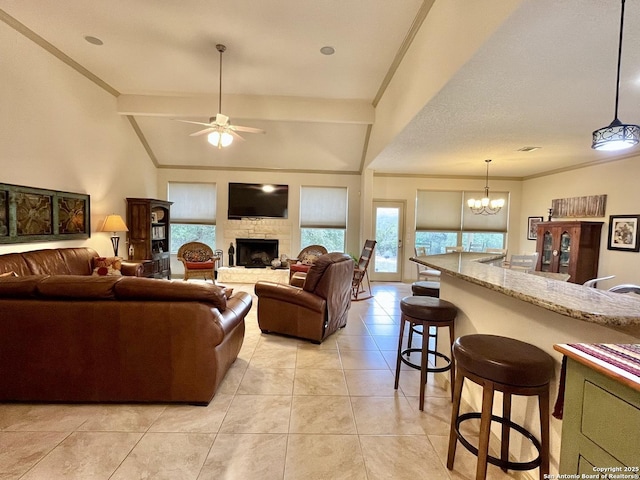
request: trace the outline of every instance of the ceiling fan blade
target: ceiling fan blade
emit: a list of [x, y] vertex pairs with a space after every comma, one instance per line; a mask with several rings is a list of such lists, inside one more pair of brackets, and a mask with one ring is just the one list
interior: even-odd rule
[[226, 130], [236, 139], [242, 141], [246, 140], [241, 136], [231, 129]]
[[210, 133], [216, 130], [216, 128], [214, 127], [210, 127], [205, 129], [189, 134], [190, 137], [198, 136]]
[[252, 133], [260, 133], [264, 134], [266, 132], [263, 130], [258, 128], [242, 126], [232, 125], [228, 127], [232, 130], [243, 132]]
[[198, 125], [209, 126], [213, 126], [211, 125], [213, 124], [209, 123], [200, 122], [192, 121], [177, 119], [173, 119], [175, 120], [184, 123], [194, 124]]

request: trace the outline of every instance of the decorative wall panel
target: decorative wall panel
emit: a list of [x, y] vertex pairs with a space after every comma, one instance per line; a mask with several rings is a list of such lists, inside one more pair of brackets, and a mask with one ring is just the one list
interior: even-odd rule
[[557, 199], [552, 199], [552, 217], [557, 218], [600, 217], [605, 217], [605, 211], [607, 194], [604, 195], [597, 195]]
[[0, 244], [79, 239], [88, 238], [90, 234], [90, 195], [28, 187], [0, 183]]

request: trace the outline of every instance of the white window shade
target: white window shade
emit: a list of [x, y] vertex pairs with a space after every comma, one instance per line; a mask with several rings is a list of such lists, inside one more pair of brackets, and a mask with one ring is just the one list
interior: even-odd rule
[[347, 188], [341, 187], [301, 187], [300, 226], [303, 228], [335, 228], [346, 229], [347, 219]]
[[186, 183], [170, 182], [168, 189], [168, 200], [174, 203], [171, 207], [171, 218], [172, 222], [179, 223], [216, 224], [216, 185], [207, 183]]
[[504, 205], [500, 211], [494, 215], [476, 215], [469, 208], [467, 203], [469, 199], [480, 199], [485, 196], [484, 191], [476, 192], [478, 191], [469, 192], [469, 191], [464, 192], [463, 211], [463, 220], [462, 227], [463, 231], [470, 231], [479, 232], [483, 231], [500, 232], [507, 232], [509, 203], [509, 192], [496, 192], [490, 191], [489, 196], [491, 200], [498, 199], [504, 199]]
[[462, 192], [458, 191], [428, 191], [418, 190], [417, 194], [416, 211], [416, 230], [421, 231], [459, 231], [461, 226], [461, 210]]

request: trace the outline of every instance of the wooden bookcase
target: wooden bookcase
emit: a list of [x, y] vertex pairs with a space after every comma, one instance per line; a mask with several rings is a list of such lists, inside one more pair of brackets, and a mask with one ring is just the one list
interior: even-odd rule
[[146, 275], [153, 278], [170, 278], [171, 274], [170, 261], [170, 207], [173, 202], [144, 198], [127, 198], [127, 225], [129, 229], [127, 236], [128, 241], [127, 248], [133, 247], [133, 255], [129, 255], [129, 260], [144, 262]]
[[538, 258], [536, 270], [541, 271], [559, 273], [565, 273], [570, 275], [569, 282], [580, 284], [597, 277], [598, 269], [601, 231], [603, 222], [574, 221], [553, 221], [537, 223], [537, 246]]

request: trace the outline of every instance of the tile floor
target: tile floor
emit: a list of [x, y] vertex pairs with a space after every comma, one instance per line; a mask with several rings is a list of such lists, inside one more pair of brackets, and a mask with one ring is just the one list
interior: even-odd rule
[[[0, 404], [0, 478], [29, 480], [90, 479], [135, 480], [139, 479], [196, 480], [214, 479], [257, 480], [414, 479], [474, 479], [475, 458], [459, 445], [453, 472], [445, 469], [450, 407], [449, 392], [430, 379], [424, 413], [418, 410], [419, 372], [403, 366], [399, 390], [393, 389], [399, 318], [399, 300], [411, 292], [408, 284], [374, 284], [374, 298], [352, 304], [347, 327], [333, 335], [320, 345], [274, 335], [262, 335], [257, 325], [255, 304], [247, 319], [246, 337], [240, 355], [226, 376], [213, 401], [206, 407], [182, 405], [96, 405]], [[490, 465], [489, 479], [517, 478], [517, 474], [507, 475]], [[235, 289], [253, 293], [253, 285], [234, 285]]]

